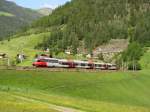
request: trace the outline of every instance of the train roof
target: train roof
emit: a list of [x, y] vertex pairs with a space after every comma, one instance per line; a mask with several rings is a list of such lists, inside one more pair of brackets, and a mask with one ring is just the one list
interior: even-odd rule
[[115, 65], [117, 64], [107, 63], [107, 65]]
[[51, 58], [43, 56], [41, 56], [36, 59], [41, 59], [54, 60], [59, 60], [56, 58]]
[[59, 59], [59, 61], [65, 61], [65, 62], [69, 60], [65, 59]]
[[93, 64], [107, 64], [105, 63], [100, 63], [96, 62]]
[[88, 61], [86, 61], [74, 60], [75, 63], [88, 63]]
[[[75, 63], [87, 63], [85, 64], [91, 63], [89, 61], [85, 61], [77, 60], [73, 60], [61, 59], [53, 58], [42, 56], [40, 56], [36, 59], [40, 59], [53, 60], [57, 60], [62, 62], [66, 62], [71, 61]], [[111, 65], [115, 65], [117, 64], [106, 63], [94, 62], [91, 64], [104, 64]]]

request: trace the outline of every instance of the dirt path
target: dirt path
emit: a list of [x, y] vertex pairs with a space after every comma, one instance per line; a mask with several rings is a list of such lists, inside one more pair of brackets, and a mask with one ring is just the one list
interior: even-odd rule
[[60, 106], [49, 103], [42, 101], [32, 98], [29, 98], [24, 96], [20, 96], [17, 94], [18, 95], [12, 94], [10, 95], [13, 96], [13, 97], [21, 99], [26, 101], [38, 103], [46, 105], [51, 109], [53, 109], [60, 112], [86, 112], [84, 111], [83, 111], [76, 109], [68, 107]]

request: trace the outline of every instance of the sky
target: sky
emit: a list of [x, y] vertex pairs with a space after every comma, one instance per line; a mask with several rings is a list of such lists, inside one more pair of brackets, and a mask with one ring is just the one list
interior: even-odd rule
[[27, 8], [37, 9], [44, 8], [42, 7], [47, 8], [53, 8], [53, 9], [59, 6], [64, 4], [68, 1], [71, 1], [69, 0], [6, 0], [8, 1], [12, 1], [19, 5]]

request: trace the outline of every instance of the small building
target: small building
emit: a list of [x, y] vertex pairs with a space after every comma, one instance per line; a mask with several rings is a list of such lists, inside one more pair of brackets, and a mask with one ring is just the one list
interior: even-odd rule
[[65, 53], [66, 54], [70, 55], [71, 53], [71, 51], [70, 50], [66, 50]]

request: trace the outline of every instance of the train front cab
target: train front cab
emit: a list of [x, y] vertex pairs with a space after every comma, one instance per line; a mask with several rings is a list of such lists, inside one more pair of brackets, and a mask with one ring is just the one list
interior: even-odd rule
[[34, 63], [33, 61], [33, 66], [38, 67], [47, 67], [47, 63], [42, 59], [40, 59], [36, 60]]

